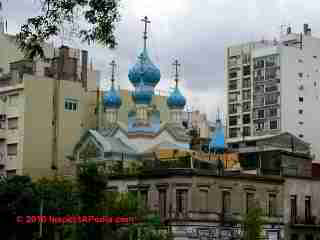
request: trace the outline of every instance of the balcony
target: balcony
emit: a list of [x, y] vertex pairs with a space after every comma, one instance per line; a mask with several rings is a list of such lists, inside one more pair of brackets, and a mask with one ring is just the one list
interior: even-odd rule
[[110, 164], [108, 168], [109, 172], [109, 176], [112, 178], [119, 178], [140, 176], [144, 176], [148, 175], [153, 176], [160, 176], [173, 174], [178, 175], [187, 175], [191, 174], [195, 171], [205, 173], [216, 175], [218, 174], [218, 161], [213, 161], [199, 160], [195, 157], [191, 158], [191, 156], [185, 156], [187, 157], [172, 158], [168, 159], [154, 160], [137, 160], [134, 165], [130, 166], [127, 168], [123, 167], [123, 163], [119, 161], [115, 163]]
[[320, 218], [316, 216], [313, 216], [308, 219], [304, 219], [300, 217], [291, 217], [290, 221], [290, 225], [293, 227], [298, 228], [304, 228], [308, 227], [309, 228], [313, 228], [315, 227], [320, 228]]
[[1, 167], [5, 166], [6, 162], [6, 159], [3, 154], [4, 153], [0, 153], [0, 167]]
[[7, 134], [6, 136], [7, 132], [6, 129], [0, 129], [0, 139], [6, 139], [6, 138]]
[[7, 158], [6, 165], [6, 169], [9, 170], [17, 169], [17, 156], [15, 155], [9, 155]]

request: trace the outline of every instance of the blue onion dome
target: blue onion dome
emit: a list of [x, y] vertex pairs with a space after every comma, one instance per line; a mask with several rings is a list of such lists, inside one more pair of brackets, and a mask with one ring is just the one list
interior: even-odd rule
[[142, 80], [145, 85], [155, 87], [158, 83], [160, 80], [161, 76], [160, 71], [152, 62], [149, 57], [146, 49], [143, 50], [143, 51], [138, 58], [139, 58], [138, 62], [129, 70], [129, 72], [128, 76], [131, 83], [136, 87], [138, 86], [141, 80]]
[[186, 104], [186, 100], [184, 96], [182, 95], [177, 86], [176, 86], [174, 91], [171, 94], [167, 100], [167, 104], [170, 109], [183, 109]]
[[121, 99], [118, 93], [114, 87], [113, 83], [110, 89], [107, 93], [108, 94], [104, 94], [103, 99], [104, 107], [109, 108], [120, 108], [120, 107], [122, 103]]
[[135, 91], [134, 92], [132, 96], [135, 103], [138, 104], [146, 104], [148, 105], [152, 101], [153, 91], [145, 89], [145, 86], [143, 82], [141, 81], [139, 85], [137, 86]]

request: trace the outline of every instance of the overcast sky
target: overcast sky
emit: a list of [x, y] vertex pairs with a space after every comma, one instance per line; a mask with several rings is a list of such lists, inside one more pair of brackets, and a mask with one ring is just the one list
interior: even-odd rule
[[[193, 107], [207, 113], [209, 119], [215, 119], [217, 107], [224, 108], [224, 49], [230, 45], [248, 41], [278, 38], [282, 24], [291, 24], [293, 31], [301, 32], [303, 23], [309, 23], [312, 29], [313, 35], [320, 36], [320, 3], [316, 0], [243, 0], [239, 1], [231, 0], [121, 0], [121, 6], [122, 21], [117, 25], [118, 48], [113, 51], [97, 46], [88, 47], [80, 44], [76, 41], [68, 42], [75, 47], [88, 49], [94, 65], [98, 69], [103, 70], [103, 79], [109, 79], [110, 68], [107, 64], [114, 58], [118, 64], [117, 83], [123, 88], [131, 87], [127, 77], [129, 68], [137, 61], [137, 56], [141, 51], [143, 44], [142, 38], [143, 24], [140, 20], [143, 16], [147, 15], [151, 21], [148, 43], [149, 54], [154, 63], [160, 68], [162, 76], [158, 88], [167, 91], [173, 84], [173, 69], [172, 64], [175, 58], [181, 62], [181, 89], [186, 96], [188, 104]], [[34, 0], [4, 0], [5, 5], [3, 14], [8, 20], [9, 32], [16, 32], [27, 17], [34, 15], [39, 10]], [[109, 82], [105, 82], [103, 86], [108, 86]]]

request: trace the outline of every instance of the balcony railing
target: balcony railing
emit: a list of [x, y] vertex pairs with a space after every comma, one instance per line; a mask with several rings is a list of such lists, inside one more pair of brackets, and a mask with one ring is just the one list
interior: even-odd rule
[[6, 138], [7, 130], [2, 128], [0, 130], [0, 139], [5, 139]]
[[127, 168], [123, 168], [123, 164], [120, 160], [109, 166], [109, 174], [111, 177], [132, 176], [136, 176], [142, 174], [155, 173], [153, 174], [160, 173], [158, 174], [174, 172], [178, 174], [179, 172], [192, 171], [192, 169], [201, 170], [213, 173], [214, 175], [217, 171], [217, 165], [218, 167], [217, 161], [213, 161], [209, 162], [204, 160], [193, 159], [189, 156], [185, 156], [187, 157], [171, 158], [166, 160], [164, 159], [154, 161], [148, 160], [142, 160], [136, 161], [136, 164]]

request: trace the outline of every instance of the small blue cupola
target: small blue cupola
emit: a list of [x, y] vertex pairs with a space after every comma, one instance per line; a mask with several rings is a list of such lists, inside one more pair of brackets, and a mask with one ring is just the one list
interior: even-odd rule
[[105, 108], [110, 109], [110, 108], [119, 109], [121, 106], [122, 102], [119, 94], [117, 90], [115, 89], [114, 84], [114, 73], [115, 61], [113, 60], [110, 65], [112, 65], [112, 71], [111, 82], [111, 86], [110, 90], [103, 94], [103, 103]]
[[184, 109], [184, 108], [186, 104], [186, 100], [184, 96], [181, 93], [178, 87], [178, 66], [180, 66], [180, 65], [176, 59], [173, 65], [174, 65], [176, 69], [175, 80], [176, 83], [174, 91], [172, 92], [167, 100], [167, 104], [170, 109]]

